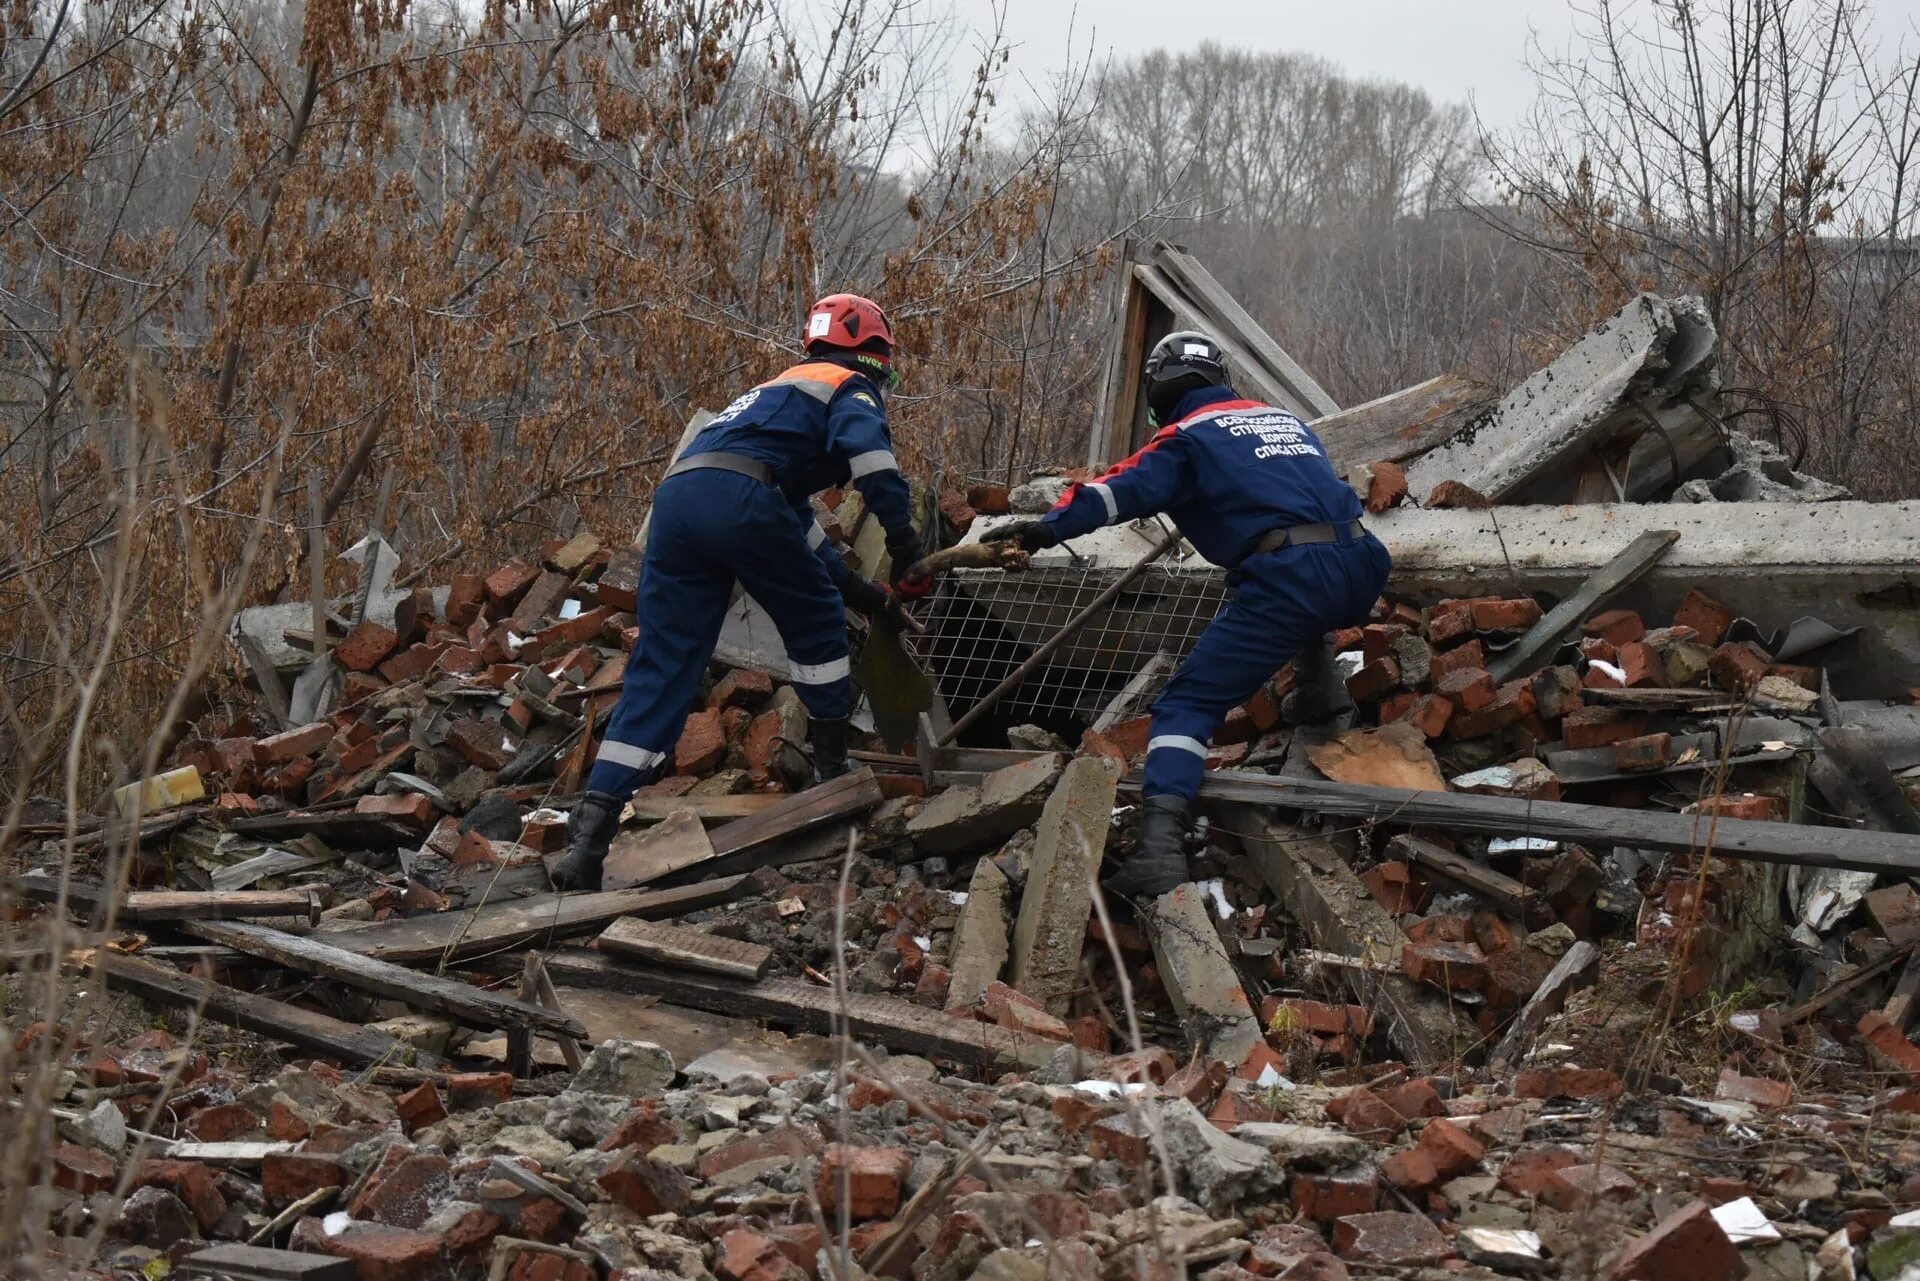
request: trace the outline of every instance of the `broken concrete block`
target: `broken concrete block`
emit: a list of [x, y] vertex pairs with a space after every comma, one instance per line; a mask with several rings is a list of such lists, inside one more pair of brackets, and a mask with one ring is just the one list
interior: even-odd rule
[[991, 859], [983, 858], [977, 863], [954, 932], [948, 968], [951, 974], [945, 1008], [951, 1010], [969, 1010], [979, 1003], [989, 985], [999, 978], [1011, 948], [1007, 918], [1008, 878]]
[[1206, 898], [1197, 885], [1185, 884], [1155, 900], [1147, 915], [1147, 927], [1152, 941], [1156, 965], [1179, 1017], [1208, 1058], [1236, 1065], [1261, 1042], [1261, 1029], [1238, 975], [1212, 921]]
[[1189, 1195], [1212, 1214], [1230, 1214], [1234, 1207], [1284, 1183], [1285, 1172], [1264, 1148], [1227, 1135], [1217, 1128], [1187, 1099], [1169, 1101], [1161, 1113], [1161, 1132], [1169, 1160]]
[[[1012, 985], [1059, 1015], [1065, 1014], [1068, 996], [1076, 982], [1090, 908], [1093, 883], [1104, 854], [1120, 770], [1106, 757], [1080, 757], [1065, 766], [1043, 807], [1013, 936]], [[1042, 758], [995, 773], [981, 789], [982, 801], [998, 775], [1027, 770], [1053, 758]]]
[[[1047, 754], [989, 773], [979, 787], [953, 787], [930, 799], [907, 824], [907, 834], [920, 849], [936, 854], [970, 852], [1002, 842], [1040, 818], [1067, 767], [1055, 756]], [[1100, 847], [1104, 848], [1105, 820], [1099, 834]], [[1109, 786], [1109, 811], [1113, 791]]]

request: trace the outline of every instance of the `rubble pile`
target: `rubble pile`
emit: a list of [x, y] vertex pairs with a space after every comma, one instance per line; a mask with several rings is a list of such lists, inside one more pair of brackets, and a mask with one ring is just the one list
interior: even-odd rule
[[[395, 553], [370, 536], [352, 598], [246, 611], [233, 634], [246, 679], [219, 691], [156, 778], [133, 781], [75, 841], [52, 810], [14, 857], [22, 929], [65, 918], [85, 931], [13, 962], [29, 981], [52, 965], [125, 999], [101, 1017], [45, 1008], [13, 1046], [51, 1098], [37, 1204], [68, 1239], [102, 1238], [91, 1275], [321, 1281], [740, 1281], [1341, 1278], [1367, 1275], [1912, 1281], [1920, 1266], [1920, 1050], [1907, 1035], [1920, 988], [1920, 719], [1912, 698], [1838, 701], [1833, 676], [1853, 634], [1738, 602], [1680, 555], [1698, 527], [1673, 519], [1611, 540], [1573, 580], [1529, 581], [1525, 552], [1457, 592], [1397, 579], [1366, 624], [1332, 638], [1357, 713], [1348, 724], [1288, 725], [1289, 666], [1231, 715], [1212, 742], [1187, 884], [1149, 904], [1103, 896], [1098, 882], [1128, 850], [1155, 666], [1083, 722], [953, 735], [936, 705], [902, 751], [869, 734], [848, 776], [813, 785], [805, 711], [742, 605], [663, 777], [633, 797], [598, 893], [553, 894], [547, 875], [643, 621], [633, 615], [641, 552], [583, 533], [439, 588], [394, 588]], [[1693, 484], [1679, 465], [1648, 481], [1649, 415], [1674, 459], [1715, 469], [1711, 327], [1697, 305], [1643, 299], [1573, 353], [1606, 394], [1542, 376], [1470, 415], [1453, 384], [1330, 415], [1329, 448], [1420, 439], [1346, 459], [1374, 521], [1582, 511], [1497, 503]], [[928, 497], [949, 542], [1051, 501], [1073, 474]], [[822, 526], [861, 563], [878, 537], [852, 496], [830, 496]], [[1022, 568], [959, 571], [942, 591], [976, 591], [1018, 572], [1040, 593], [1060, 548]], [[1797, 499], [1837, 497], [1744, 445], [1739, 464]], [[1732, 528], [1752, 488], [1730, 481], [1684, 497]], [[1877, 580], [1848, 604], [1899, 621], [1907, 598]], [[1275, 391], [1326, 400], [1300, 370], [1270, 362]], [[98, 882], [107, 850], [134, 849], [123, 893]]]

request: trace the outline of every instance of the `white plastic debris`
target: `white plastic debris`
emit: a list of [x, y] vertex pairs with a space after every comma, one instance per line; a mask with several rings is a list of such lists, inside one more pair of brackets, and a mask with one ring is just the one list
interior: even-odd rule
[[1537, 1233], [1528, 1230], [1481, 1227], [1461, 1228], [1458, 1235], [1462, 1243], [1483, 1254], [1505, 1256], [1509, 1258], [1536, 1260], [1543, 1259], [1543, 1241]]
[[1782, 1240], [1782, 1236], [1750, 1196], [1725, 1203], [1711, 1211], [1712, 1216], [1734, 1245]]
[[1336, 655], [1335, 664], [1340, 676], [1343, 681], [1358, 673], [1365, 665], [1364, 653], [1360, 650], [1351, 650]]
[[1200, 887], [1212, 904], [1219, 918], [1228, 919], [1232, 917], [1234, 912], [1224, 893], [1224, 883], [1222, 878], [1214, 878], [1201, 883]]
[[914, 936], [915, 945], [920, 948], [922, 952], [930, 951], [932, 941], [930, 936]]
[[329, 1236], [338, 1235], [346, 1230], [352, 1223], [352, 1218], [347, 1212], [339, 1211], [328, 1214], [322, 1221], [322, 1227], [325, 1234]]
[[1488, 847], [1489, 853], [1549, 853], [1559, 851], [1560, 845], [1558, 841], [1540, 837], [1500, 837], [1490, 841]]
[[1278, 1088], [1286, 1090], [1294, 1090], [1298, 1088], [1297, 1084], [1280, 1073], [1270, 1063], [1265, 1065], [1255, 1083], [1262, 1088]]
[[565, 621], [577, 618], [582, 612], [581, 602], [577, 599], [569, 597], [561, 603], [557, 615], [558, 619]]
[[1623, 668], [1601, 659], [1589, 659], [1590, 669], [1597, 669], [1624, 687], [1628, 682]]
[[1887, 1226], [1895, 1228], [1920, 1228], [1920, 1209], [1906, 1211], [1895, 1216], [1889, 1221]]
[[1152, 1088], [1145, 1082], [1131, 1082], [1124, 1084], [1103, 1080], [1087, 1080], [1076, 1083], [1072, 1088], [1077, 1091], [1107, 1100], [1131, 1097], [1146, 1093]]
[[951, 903], [956, 906], [964, 906], [968, 900], [969, 896], [969, 891], [946, 891], [947, 895]]

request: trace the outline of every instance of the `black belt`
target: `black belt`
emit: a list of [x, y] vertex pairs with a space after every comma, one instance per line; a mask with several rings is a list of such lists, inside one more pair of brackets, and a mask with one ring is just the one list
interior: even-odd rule
[[706, 452], [683, 457], [672, 465], [662, 480], [686, 472], [700, 470], [721, 470], [744, 475], [764, 485], [771, 486], [775, 484], [773, 471], [767, 463], [743, 455], [725, 452]]
[[1249, 555], [1272, 553], [1292, 546], [1341, 542], [1343, 529], [1352, 539], [1358, 539], [1366, 534], [1363, 523], [1357, 518], [1342, 525], [1327, 523], [1314, 523], [1274, 529], [1260, 536]]

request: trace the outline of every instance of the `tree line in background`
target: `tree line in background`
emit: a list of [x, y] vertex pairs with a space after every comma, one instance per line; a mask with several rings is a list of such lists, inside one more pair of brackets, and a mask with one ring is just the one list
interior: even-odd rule
[[[909, 352], [893, 419], [909, 466], [949, 480], [1078, 458], [1102, 370], [1111, 266], [1126, 235], [1163, 235], [1188, 245], [1338, 400], [1351, 404], [1451, 369], [1510, 383], [1640, 288], [1705, 293], [1726, 334], [1726, 380], [1788, 410], [1814, 469], [1876, 498], [1920, 492], [1911, 421], [1920, 328], [1911, 282], [1916, 65], [1910, 51], [1874, 48], [1868, 15], [1852, 0], [1598, 4], [1565, 57], [1540, 56], [1541, 119], [1509, 139], [1409, 86], [1355, 80], [1317, 57], [1204, 48], [1067, 71], [1042, 103], [1003, 109], [1006, 43], [931, 20], [916, 0], [490, 1], [484, 6], [387, 0], [0, 0], [0, 496], [16, 514], [0, 537], [0, 752], [16, 799], [56, 760], [89, 786], [143, 767], [115, 753], [183, 712], [235, 602], [305, 597], [310, 525], [335, 552], [361, 535], [387, 490], [393, 535], [417, 573], [493, 562], [577, 521], [622, 537], [694, 408], [719, 405], [790, 358], [801, 310], [819, 292], [858, 287], [891, 308]], [[956, 92], [950, 72], [957, 56], [976, 67]]]

